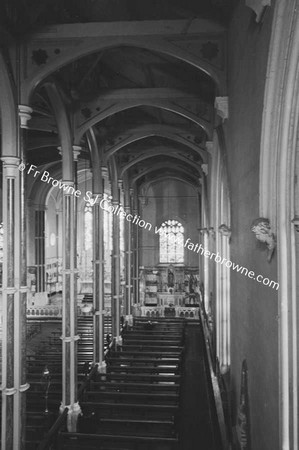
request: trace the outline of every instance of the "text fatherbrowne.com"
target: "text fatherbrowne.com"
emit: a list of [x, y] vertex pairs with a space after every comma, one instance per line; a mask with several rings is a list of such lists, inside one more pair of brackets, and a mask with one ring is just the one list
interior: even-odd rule
[[[184, 247], [191, 251], [200, 254], [205, 257], [215, 261], [218, 264], [225, 265], [226, 267], [231, 269], [246, 276], [251, 279], [255, 280], [259, 283], [277, 290], [279, 289], [279, 283], [262, 276], [261, 274], [256, 275], [254, 271], [248, 269], [227, 259], [222, 257], [218, 252], [216, 253], [211, 252], [203, 247], [202, 244], [196, 243], [197, 244], [192, 243], [190, 238], [187, 238], [184, 243]], [[155, 227], [155, 232], [160, 234], [164, 232], [161, 228]]]

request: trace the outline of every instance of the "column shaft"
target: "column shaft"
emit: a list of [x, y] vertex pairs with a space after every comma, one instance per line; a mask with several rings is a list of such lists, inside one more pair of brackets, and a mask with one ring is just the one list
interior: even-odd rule
[[[77, 399], [77, 342], [79, 337], [77, 335], [77, 282], [76, 251], [76, 228], [75, 223], [76, 219], [75, 212], [75, 196], [64, 192], [63, 197], [63, 314], [62, 329], [63, 369], [63, 381], [62, 406], [73, 406]], [[74, 183], [68, 183], [71, 187]]]
[[[23, 170], [20, 177], [20, 207], [21, 211], [20, 216], [20, 248], [21, 252], [20, 259], [20, 278], [21, 282], [20, 291], [20, 301], [17, 307], [18, 310], [15, 319], [15, 327], [19, 330], [16, 334], [15, 345], [16, 350], [15, 359], [15, 365], [18, 369], [18, 373], [15, 378], [15, 384], [20, 390], [20, 394], [15, 399], [14, 424], [14, 429], [15, 441], [20, 443], [20, 449], [25, 449], [26, 433], [26, 390], [30, 387], [27, 383], [27, 375], [26, 370], [27, 366], [26, 355], [27, 321], [26, 313], [27, 307], [27, 226], [27, 175]], [[22, 126], [22, 120], [20, 116], [20, 132], [19, 137], [20, 141], [19, 145], [21, 158], [24, 164], [26, 161], [27, 135], [27, 126]]]
[[[125, 221], [125, 275], [126, 279], [125, 300], [125, 314], [130, 316], [131, 312], [131, 306], [132, 298], [131, 300], [132, 286], [132, 281], [131, 277], [132, 273], [131, 271], [132, 261], [132, 253], [131, 240], [132, 238], [131, 233], [132, 225], [130, 221], [126, 220]], [[129, 214], [130, 212], [130, 208], [125, 208], [126, 213]]]
[[2, 343], [2, 444], [2, 450], [25, 449], [25, 427], [26, 391], [29, 387], [26, 382], [26, 303], [27, 297], [26, 240], [25, 213], [25, 176], [18, 169], [19, 159], [14, 157], [3, 157], [3, 203], [4, 241], [3, 282], [3, 320]]
[[[120, 332], [120, 226], [119, 217], [117, 214], [113, 214], [113, 240], [112, 263], [112, 301], [111, 305], [112, 325], [112, 333], [113, 337], [118, 337]], [[115, 207], [118, 205], [118, 202], [112, 202]]]
[[104, 260], [103, 229], [103, 211], [100, 205], [102, 194], [94, 194], [98, 199], [94, 205], [93, 210], [93, 287], [93, 296], [94, 318], [94, 348], [93, 359], [94, 363], [102, 364], [104, 359]]
[[37, 283], [36, 292], [45, 292], [46, 288], [45, 287], [45, 211], [41, 210], [37, 210], [39, 211], [35, 211], [35, 261], [37, 273]]
[[[134, 224], [132, 227], [132, 245], [133, 267], [132, 269], [133, 273], [133, 289], [134, 303], [139, 303], [139, 260], [138, 239], [138, 227]], [[137, 211], [133, 211], [133, 215], [137, 214]]]

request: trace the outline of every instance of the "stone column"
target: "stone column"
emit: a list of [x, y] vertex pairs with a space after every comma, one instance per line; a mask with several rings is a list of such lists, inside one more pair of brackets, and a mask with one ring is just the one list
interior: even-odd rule
[[[23, 161], [16, 157], [8, 156], [2, 156], [3, 168], [3, 214], [4, 236], [3, 287], [3, 319], [2, 342], [2, 432], [2, 450], [25, 449], [26, 401], [26, 391], [29, 387], [26, 381], [26, 322], [27, 288], [26, 239], [26, 177], [25, 162], [26, 134], [27, 122], [30, 118], [31, 108], [20, 105], [19, 110], [20, 126], [19, 135], [19, 152]], [[22, 161], [23, 167], [19, 166]]]
[[[125, 266], [126, 286], [125, 284], [126, 289], [125, 294], [125, 315], [131, 315], [132, 293], [132, 271], [131, 273], [132, 267], [132, 248], [131, 243], [132, 235], [131, 237], [132, 230], [132, 226], [131, 221], [125, 219]], [[126, 217], [129, 215], [131, 210], [129, 206], [124, 207], [126, 213]]]
[[34, 236], [35, 240], [35, 255], [36, 277], [36, 286], [35, 301], [35, 305], [40, 306], [48, 304], [48, 297], [46, 288], [45, 271], [45, 207], [40, 207], [35, 210], [35, 232]]
[[[207, 225], [208, 225], [207, 208], [206, 187], [204, 178], [202, 178], [198, 181], [200, 181], [202, 187], [201, 206], [202, 209], [201, 214], [202, 220], [201, 218], [202, 228], [202, 245], [205, 250], [209, 250], [209, 235]], [[204, 293], [204, 301], [206, 310], [209, 309], [210, 297], [209, 274], [209, 259], [201, 256], [201, 262], [203, 266], [203, 271]]]
[[[133, 253], [133, 287], [134, 303], [139, 303], [139, 260], [138, 239], [138, 228], [139, 227], [134, 224], [132, 227], [132, 239], [133, 249], [132, 247]], [[133, 216], [137, 215], [138, 213], [137, 209], [133, 209]]]
[[104, 194], [101, 193], [94, 193], [93, 220], [93, 306], [94, 342], [93, 363], [98, 365], [99, 372], [105, 372], [106, 364], [104, 360], [104, 317], [105, 313], [104, 304], [104, 260], [103, 225], [103, 209], [99, 206]]
[[63, 367], [62, 382], [62, 395], [61, 412], [67, 406], [69, 409], [67, 424], [68, 431], [76, 431], [77, 420], [81, 410], [77, 398], [77, 349], [79, 337], [77, 334], [77, 280], [78, 276], [77, 263], [77, 251], [76, 238], [77, 228], [76, 224], [77, 220], [77, 216], [76, 197], [74, 193], [76, 186], [77, 158], [80, 151], [76, 147], [74, 150], [74, 181], [63, 181], [64, 184], [70, 187], [63, 192], [63, 267], [62, 271], [63, 275], [63, 290], [62, 333], [62, 363]]
[[[15, 397], [14, 428], [14, 436], [16, 443], [19, 439], [21, 449], [25, 448], [26, 407], [26, 395], [22, 395], [29, 387], [27, 382], [26, 363], [26, 340], [27, 320], [26, 316], [28, 287], [27, 286], [27, 229], [26, 225], [27, 221], [27, 174], [22, 170], [20, 180], [20, 245], [20, 295], [19, 306], [16, 302], [16, 311], [17, 315], [14, 321], [14, 327], [16, 331], [14, 343], [16, 349], [15, 356], [15, 361], [14, 365], [17, 370], [15, 378], [15, 386], [19, 386], [20, 395]], [[26, 163], [26, 157], [28, 120], [31, 119], [32, 110], [29, 106], [23, 105], [19, 105], [18, 109], [19, 113], [19, 127], [20, 135], [19, 150], [22, 162]], [[20, 416], [19, 420], [16, 416]]]
[[[230, 364], [230, 268], [225, 265], [221, 265], [221, 277], [220, 284], [221, 294], [220, 298], [221, 306], [221, 315], [220, 319], [221, 323], [220, 332], [221, 332], [220, 341], [221, 343], [219, 351], [219, 361], [221, 373], [224, 374], [228, 371]], [[223, 257], [229, 260], [230, 256], [229, 243], [229, 235], [220, 235], [221, 242], [220, 246]]]
[[[119, 217], [117, 214], [113, 214], [113, 240], [112, 263], [112, 301], [111, 305], [112, 327], [112, 334], [118, 343], [120, 332], [120, 226]], [[117, 196], [113, 198], [112, 204], [115, 209], [119, 204], [119, 191], [117, 188]]]

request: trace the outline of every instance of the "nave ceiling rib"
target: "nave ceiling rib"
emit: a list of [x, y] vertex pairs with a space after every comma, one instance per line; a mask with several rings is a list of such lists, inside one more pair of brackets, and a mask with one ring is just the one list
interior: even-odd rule
[[[113, 156], [117, 165], [118, 174], [131, 173], [136, 170], [146, 172], [152, 166], [159, 170], [160, 165], [166, 161], [174, 160], [177, 165], [175, 175], [187, 176], [188, 170], [197, 174], [196, 185], [202, 173], [201, 164], [208, 164], [208, 155], [204, 144], [212, 139], [215, 118], [214, 105], [215, 98], [223, 87], [217, 86], [217, 79], [221, 80], [222, 62], [217, 68], [218, 61], [224, 61], [225, 27], [213, 21], [198, 19], [195, 14], [189, 21], [169, 21], [161, 27], [161, 23], [153, 22], [149, 37], [141, 32], [140, 26], [136, 21], [129, 29], [124, 22], [122, 27], [129, 38], [120, 45], [115, 43], [114, 37], [109, 37], [110, 24], [100, 24], [104, 28], [100, 32], [89, 23], [79, 29], [73, 40], [65, 40], [72, 31], [72, 25], [56, 29], [56, 43], [51, 36], [51, 27], [43, 34], [36, 34], [27, 48], [26, 76], [48, 74], [34, 92], [32, 99], [34, 114], [29, 124], [29, 157], [41, 164], [57, 157], [57, 126], [51, 116], [51, 107], [48, 115], [43, 113], [43, 108], [48, 108], [49, 100], [43, 88], [43, 83], [55, 83], [69, 118], [73, 135], [73, 143], [88, 148], [85, 135], [92, 129], [106, 167]], [[90, 38], [97, 39], [95, 34], [102, 35], [101, 42], [108, 42], [96, 50], [80, 51], [80, 36], [88, 44]], [[77, 41], [79, 47], [74, 51], [73, 60], [69, 58]], [[44, 132], [39, 146], [37, 140], [40, 132]], [[55, 59], [63, 61], [64, 57], [66, 61], [55, 66]], [[138, 47], [133, 44], [132, 37], [138, 40]], [[210, 50], [202, 51], [204, 42]], [[23, 86], [26, 92], [27, 80], [23, 80]], [[149, 38], [149, 46], [142, 42]], [[70, 54], [65, 57], [68, 45]], [[87, 155], [82, 154], [80, 158], [84, 159]], [[150, 25], [146, 21], [144, 29]], [[158, 36], [154, 32], [156, 25]], [[143, 158], [144, 150], [148, 154]], [[196, 48], [197, 39], [200, 45]], [[52, 72], [47, 69], [53, 67]]]

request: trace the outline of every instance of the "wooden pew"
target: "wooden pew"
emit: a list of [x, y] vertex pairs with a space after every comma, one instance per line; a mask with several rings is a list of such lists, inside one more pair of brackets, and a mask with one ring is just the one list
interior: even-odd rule
[[141, 436], [133, 436], [104, 434], [96, 435], [98, 434], [68, 433], [60, 433], [58, 440], [58, 450], [106, 450], [178, 450], [178, 438], [154, 437], [149, 436], [145, 437]]
[[[96, 373], [87, 385], [80, 403], [84, 416], [79, 420], [77, 433], [69, 433], [61, 432], [58, 439], [57, 450], [95, 449], [108, 450], [178, 450], [177, 423], [179, 412], [179, 403], [181, 372], [181, 365], [183, 358], [183, 337], [184, 323], [177, 321], [159, 321], [154, 330], [146, 329], [146, 321], [136, 321], [134, 329], [122, 331], [123, 345], [109, 351], [106, 359], [107, 365], [107, 373]], [[81, 338], [78, 345], [79, 362], [81, 357], [92, 356], [92, 334], [90, 327], [92, 318], [86, 317], [80, 323]], [[58, 372], [61, 343], [59, 336], [55, 336], [50, 347], [45, 356], [39, 354], [40, 360], [37, 366], [41, 367], [47, 358], [53, 356], [53, 368], [57, 369], [53, 386], [53, 393], [58, 395], [60, 385], [56, 377], [62, 375]], [[39, 387], [37, 384], [33, 398], [38, 397]], [[32, 368], [32, 375], [37, 376]], [[34, 364], [28, 365], [34, 368]]]
[[119, 382], [113, 379], [113, 382], [105, 381], [99, 381], [101, 382], [93, 381], [90, 382], [90, 391], [103, 391], [131, 392], [143, 392], [145, 393], [158, 392], [162, 393], [173, 392], [179, 393], [180, 385], [176, 383], [168, 383], [164, 382], [156, 383], [145, 383], [139, 382], [132, 383], [128, 381], [124, 382], [123, 381]]
[[130, 403], [146, 405], [156, 404], [157, 405], [174, 405], [178, 404], [179, 398], [179, 394], [170, 392], [166, 393], [154, 392], [149, 393], [139, 392], [129, 392], [97, 391], [89, 391], [84, 393], [83, 398], [83, 402], [88, 402], [90, 401], [106, 403]]

